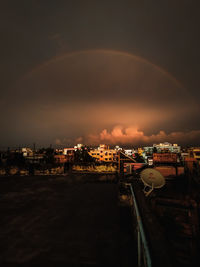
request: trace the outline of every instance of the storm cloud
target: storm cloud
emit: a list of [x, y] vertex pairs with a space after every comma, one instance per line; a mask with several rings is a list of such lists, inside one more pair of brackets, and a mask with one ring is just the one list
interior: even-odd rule
[[[113, 130], [120, 125], [124, 129], [135, 128], [145, 136], [159, 135], [160, 131], [164, 131], [166, 139], [170, 138], [170, 133], [179, 133], [187, 134], [200, 131], [199, 120], [199, 73], [200, 47], [199, 28], [200, 24], [199, 13], [199, 1], [195, 0], [142, 1], [129, 0], [119, 1], [94, 1], [90, 0], [80, 1], [40, 1], [36, 0], [24, 1], [9, 0], [1, 2], [0, 17], [1, 32], [0, 53], [0, 86], [1, 90], [0, 105], [1, 116], [0, 147], [28, 145], [34, 142], [40, 146], [54, 144], [59, 140], [64, 145], [71, 145], [78, 140], [89, 140], [88, 136], [95, 136], [99, 137], [104, 129], [111, 134]], [[182, 138], [177, 134], [177, 142], [196, 144], [200, 144], [198, 135], [190, 134], [191, 138]], [[126, 143], [127, 139], [122, 137], [118, 142]]]
[[[10, 115], [9, 131], [13, 131], [17, 132], [17, 137], [19, 141], [31, 142], [31, 139], [35, 139], [42, 143], [52, 143], [57, 139], [69, 140], [73, 144], [80, 135], [86, 136], [91, 133], [97, 134], [105, 128], [110, 130], [117, 125], [121, 125], [124, 127], [135, 127], [148, 135], [154, 134], [162, 130], [167, 133], [176, 131], [195, 130], [193, 127], [193, 118], [195, 125], [198, 115], [198, 106], [190, 94], [181, 84], [165, 71], [141, 58], [123, 52], [106, 50], [92, 50], [63, 55], [45, 63], [23, 77], [15, 86], [14, 94], [8, 96], [10, 105], [5, 107], [6, 112]], [[121, 140], [116, 139], [116, 142], [126, 143], [127, 139], [122, 136]]]
[[91, 144], [96, 145], [102, 143], [104, 143], [114, 145], [118, 144], [123, 145], [125, 145], [124, 144], [133, 146], [155, 144], [155, 143], [164, 142], [167, 140], [168, 142], [175, 143], [178, 141], [181, 144], [191, 144], [195, 141], [193, 140], [198, 140], [200, 137], [200, 130], [184, 132], [172, 132], [168, 134], [163, 131], [161, 131], [155, 134], [149, 135], [145, 135], [143, 131], [139, 130], [135, 127], [132, 127], [124, 128], [120, 126], [115, 126], [110, 132], [106, 129], [103, 130], [103, 131], [96, 135], [92, 134], [90, 134], [84, 138], [80, 137], [77, 141], [85, 142]]

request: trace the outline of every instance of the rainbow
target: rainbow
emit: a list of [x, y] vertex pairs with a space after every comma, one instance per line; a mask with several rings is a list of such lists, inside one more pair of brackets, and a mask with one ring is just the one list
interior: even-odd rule
[[117, 55], [131, 58], [137, 61], [142, 62], [146, 64], [150, 65], [155, 69], [161, 73], [165, 75], [176, 84], [177, 87], [184, 89], [186, 89], [175, 77], [165, 70], [159, 66], [143, 58], [130, 53], [116, 50], [97, 49], [94, 49], [90, 50], [85, 50], [75, 51], [68, 53], [63, 54], [55, 57], [37, 66], [30, 71], [31, 72], [26, 73], [22, 79], [25, 78], [26, 78], [39, 71], [45, 67], [57, 61], [60, 61], [64, 59], [82, 54], [95, 54], [100, 53], [113, 55]]

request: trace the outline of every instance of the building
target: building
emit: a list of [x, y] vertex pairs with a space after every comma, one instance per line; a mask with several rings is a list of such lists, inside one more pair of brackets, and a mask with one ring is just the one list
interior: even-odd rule
[[21, 150], [22, 152], [24, 157], [33, 156], [33, 150], [30, 148], [22, 148]]
[[44, 158], [45, 154], [34, 153], [32, 156], [32, 154], [25, 157], [27, 162], [37, 164], [44, 163], [45, 159]]
[[129, 156], [133, 156], [134, 152], [134, 150], [132, 149], [126, 149], [125, 148], [124, 153]]
[[64, 148], [63, 151], [63, 155], [65, 156], [66, 160], [66, 162], [73, 162], [74, 161], [75, 151], [78, 149], [74, 148]]
[[67, 161], [67, 156], [65, 155], [54, 155], [55, 162], [58, 163], [66, 163]]
[[177, 160], [178, 158], [176, 153], [154, 153], [153, 156], [153, 163], [156, 164], [162, 164], [173, 163], [173, 164], [177, 163]]
[[97, 161], [112, 162], [117, 161], [117, 156], [118, 154], [116, 150], [114, 149], [109, 149], [109, 146], [102, 144], [96, 149], [92, 149], [88, 152], [90, 156], [91, 156], [97, 160]]
[[189, 158], [189, 153], [187, 152], [182, 152], [181, 155], [181, 161], [185, 162], [183, 161], [185, 161], [185, 158]]
[[60, 148], [58, 149], [59, 148], [55, 149], [55, 153], [56, 155], [60, 155], [63, 154], [63, 149]]
[[143, 156], [144, 149], [142, 148], [138, 148], [137, 150], [139, 155], [142, 156]]
[[143, 147], [145, 155], [152, 155], [153, 154], [153, 150], [154, 150], [153, 146], [149, 147], [151, 146], [147, 147], [144, 147], [144, 149]]
[[76, 144], [78, 145], [74, 146], [75, 151], [77, 151], [77, 150], [82, 148], [83, 147], [85, 146], [82, 144]]
[[167, 152], [176, 153], [180, 153], [181, 151], [181, 147], [176, 144], [173, 144], [166, 142], [158, 144], [153, 144], [153, 150], [155, 150], [156, 149], [158, 153]]
[[123, 149], [117, 145], [116, 145], [114, 149], [118, 151], [121, 151]]
[[74, 148], [64, 148], [63, 151], [63, 155], [72, 155], [70, 156], [74, 155], [74, 153], [76, 149]]
[[189, 149], [188, 150], [189, 156], [196, 159], [196, 160], [200, 161], [200, 147], [193, 147]]

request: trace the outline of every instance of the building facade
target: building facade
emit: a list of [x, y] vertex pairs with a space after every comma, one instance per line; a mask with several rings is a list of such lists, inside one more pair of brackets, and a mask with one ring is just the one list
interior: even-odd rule
[[190, 148], [188, 151], [190, 157], [194, 158], [199, 161], [200, 161], [200, 147], [192, 147], [194, 148]]
[[176, 144], [173, 144], [166, 142], [158, 144], [153, 144], [153, 149], [156, 149], [158, 153], [164, 152], [179, 153], [181, 152], [181, 147]]
[[109, 162], [113, 162], [117, 161], [117, 156], [118, 154], [116, 150], [114, 149], [109, 149], [109, 146], [105, 145], [101, 145], [96, 149], [92, 149], [88, 152], [90, 156], [91, 156], [96, 159], [96, 160], [102, 162], [100, 161]]

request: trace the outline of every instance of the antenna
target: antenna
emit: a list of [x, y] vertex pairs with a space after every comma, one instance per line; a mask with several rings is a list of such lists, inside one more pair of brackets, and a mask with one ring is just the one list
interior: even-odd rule
[[145, 196], [147, 196], [152, 192], [154, 188], [160, 188], [164, 186], [165, 184], [165, 179], [161, 173], [159, 171], [152, 168], [147, 168], [140, 173], [140, 177], [144, 185], [144, 189], [143, 189]]

